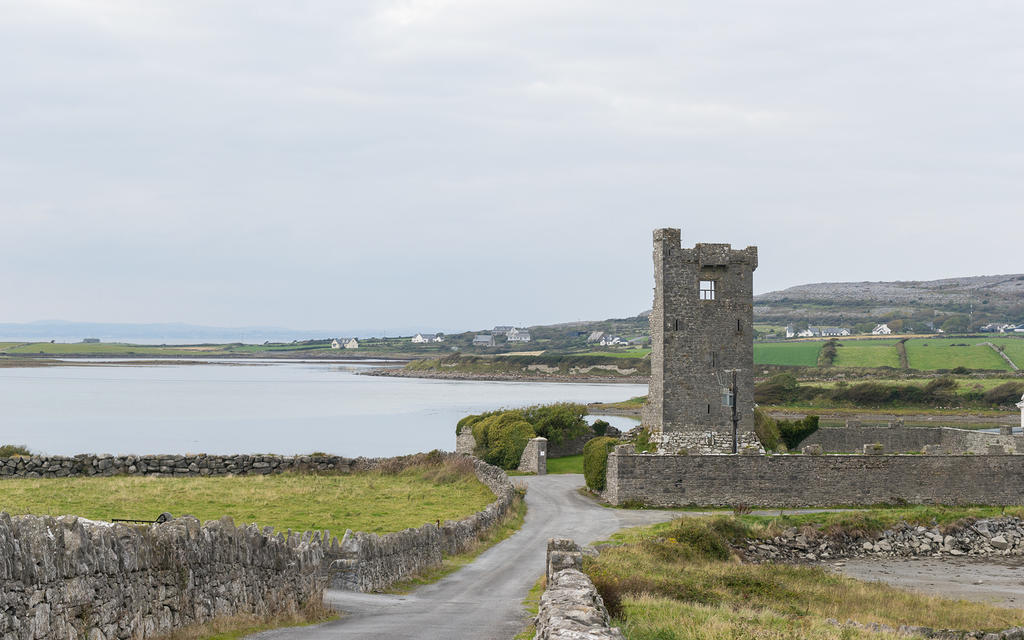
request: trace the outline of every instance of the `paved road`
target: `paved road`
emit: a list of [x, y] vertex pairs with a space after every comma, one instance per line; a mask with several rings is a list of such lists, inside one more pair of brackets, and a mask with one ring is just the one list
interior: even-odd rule
[[525, 625], [526, 615], [521, 602], [544, 570], [546, 540], [552, 537], [570, 537], [583, 544], [603, 538], [621, 528], [664, 521], [683, 514], [663, 511], [635, 511], [605, 508], [580, 495], [577, 490], [583, 483], [582, 475], [549, 475], [513, 478], [528, 483], [526, 519], [520, 531], [482, 554], [471, 564], [435, 583], [421, 587], [411, 594], [402, 596], [367, 594], [329, 590], [324, 601], [347, 614], [339, 620], [321, 625], [270, 631], [251, 636], [255, 640], [333, 640], [338, 638], [448, 640], [468, 639], [481, 640], [512, 638]]

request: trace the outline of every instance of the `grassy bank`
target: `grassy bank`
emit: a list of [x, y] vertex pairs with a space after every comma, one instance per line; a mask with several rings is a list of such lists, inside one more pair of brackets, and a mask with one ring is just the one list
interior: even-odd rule
[[545, 353], [540, 355], [504, 355], [500, 357], [464, 355], [450, 355], [442, 358], [417, 360], [409, 363], [406, 367], [407, 371], [448, 373], [453, 374], [541, 376], [545, 375], [566, 376], [580, 375], [609, 377], [646, 376], [650, 374], [650, 360], [642, 357], [622, 357], [606, 354], [592, 355], [566, 354], [562, 355]]
[[260, 616], [244, 615], [221, 617], [206, 623], [179, 628], [166, 635], [160, 636], [161, 640], [236, 640], [260, 632], [287, 627], [306, 626], [323, 623], [338, 618], [338, 613], [321, 603], [310, 603], [306, 608], [294, 614], [284, 614], [272, 616]]
[[190, 514], [204, 521], [231, 515], [237, 524], [254, 522], [281, 531], [290, 529], [296, 531], [327, 529], [340, 536], [346, 528], [383, 534], [440, 520], [461, 518], [482, 509], [495, 499], [489, 489], [477, 480], [470, 467], [447, 463], [418, 465], [391, 474], [377, 471], [343, 475], [286, 474], [259, 476], [168, 478], [122, 476], [98, 478], [12, 479], [0, 480], [0, 510], [13, 514], [76, 515], [95, 520], [117, 518], [154, 519], [164, 511], [177, 515]]
[[1024, 611], [914, 594], [878, 583], [865, 583], [814, 567], [777, 564], [741, 564], [733, 555], [729, 545], [757, 535], [757, 530], [766, 525], [732, 517], [686, 518], [646, 528], [627, 530], [616, 535], [597, 558], [584, 558], [584, 568], [594, 581], [619, 626], [631, 640], [708, 640], [722, 638], [886, 638], [891, 636], [837, 628], [826, 622], [829, 618], [895, 626], [903, 624], [940, 628], [997, 630], [1024, 623]]

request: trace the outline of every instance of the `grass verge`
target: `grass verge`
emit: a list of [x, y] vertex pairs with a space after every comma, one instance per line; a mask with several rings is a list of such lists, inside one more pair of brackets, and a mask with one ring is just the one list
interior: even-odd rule
[[0, 510], [13, 514], [60, 515], [71, 514], [94, 520], [117, 518], [154, 519], [165, 510], [177, 516], [191, 514], [204, 521], [230, 516], [239, 524], [254, 522], [281, 531], [329, 530], [339, 536], [347, 529], [384, 534], [441, 520], [462, 518], [482, 509], [495, 499], [490, 490], [476, 479], [471, 462], [447, 459], [431, 462], [427, 453], [422, 463], [402, 468], [350, 474], [319, 475], [294, 473], [259, 476], [191, 477], [179, 478], [123, 476], [74, 478], [10, 479], [0, 480]]
[[512, 535], [521, 528], [526, 514], [525, 489], [517, 488], [517, 494], [511, 509], [503, 521], [480, 538], [475, 546], [470, 550], [459, 555], [445, 557], [441, 566], [430, 569], [417, 575], [392, 585], [386, 592], [396, 594], [403, 594], [408, 593], [420, 586], [436, 582], [470, 563], [485, 551]]
[[750, 536], [754, 525], [734, 517], [710, 518], [686, 518], [651, 527], [627, 530], [613, 537], [613, 546], [605, 547], [597, 558], [584, 558], [584, 567], [601, 593], [614, 619], [631, 640], [665, 639], [708, 640], [715, 638], [881, 638], [889, 636], [832, 627], [826, 619], [853, 620], [863, 623], [877, 622], [896, 627], [902, 624], [939, 628], [996, 630], [1024, 623], [1024, 611], [973, 602], [957, 601], [916, 594], [878, 583], [862, 582], [815, 567], [778, 564], [741, 564], [731, 551], [730, 541]]
[[541, 576], [529, 591], [522, 603], [528, 614], [530, 615], [531, 621], [525, 628], [514, 637], [514, 640], [531, 640], [535, 637], [536, 631], [535, 625], [532, 621], [538, 613], [540, 600], [546, 588], [546, 576]]
[[268, 616], [241, 615], [218, 618], [206, 623], [187, 626], [158, 637], [158, 640], [235, 640], [258, 632], [287, 627], [307, 626], [327, 622], [338, 618], [340, 614], [321, 603], [311, 603], [298, 613]]

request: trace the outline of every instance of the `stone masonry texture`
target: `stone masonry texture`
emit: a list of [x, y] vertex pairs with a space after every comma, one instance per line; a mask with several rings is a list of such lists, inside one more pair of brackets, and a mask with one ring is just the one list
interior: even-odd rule
[[84, 454], [70, 457], [60, 456], [35, 456], [0, 459], [0, 477], [61, 477], [131, 475], [176, 476], [263, 475], [290, 471], [351, 472], [368, 470], [376, 467], [382, 460], [374, 458], [348, 458], [330, 455], [310, 455], [290, 456], [268, 455], [135, 455]]
[[546, 474], [547, 446], [548, 442], [546, 438], [538, 437], [530, 440], [527, 444], [521, 456], [517, 471], [537, 474], [542, 475]]
[[325, 580], [319, 574], [322, 556], [319, 535], [281, 536], [251, 526], [237, 527], [227, 518], [201, 526], [195, 518], [185, 517], [146, 527], [94, 522], [75, 517], [10, 516], [0, 512], [0, 638], [7, 640], [89, 640], [140, 639], [166, 634], [172, 629], [222, 616], [295, 612], [309, 602], [322, 600]]
[[427, 524], [415, 529], [380, 535], [370, 533], [346, 531], [340, 545], [335, 538], [326, 552], [325, 568], [333, 588], [367, 592], [383, 590], [395, 583], [429, 568], [439, 566], [444, 556], [462, 553], [472, 548], [482, 535], [501, 522], [512, 507], [515, 497], [515, 491], [505, 472], [499, 468], [473, 458], [476, 475], [496, 496], [496, 500], [481, 511], [461, 520]]
[[753, 296], [752, 275], [757, 266], [757, 247], [734, 251], [729, 244], [698, 244], [692, 248], [682, 248], [679, 229], [659, 229], [654, 231], [654, 299], [649, 321], [652, 347], [649, 395], [643, 411], [643, 424], [650, 429], [661, 451], [672, 453], [684, 448], [690, 453], [721, 453], [732, 451], [732, 410], [722, 402], [723, 389], [732, 385], [732, 370], [736, 370], [739, 446], [761, 446], [754, 432], [753, 327]]
[[625, 636], [616, 628], [611, 627], [609, 615], [602, 599], [588, 576], [581, 571], [581, 550], [572, 539], [557, 538], [548, 540], [547, 553], [546, 588], [541, 598], [535, 623], [536, 629], [535, 640], [623, 640]]
[[865, 426], [849, 425], [845, 427], [824, 427], [804, 439], [802, 445], [820, 445], [824, 453], [853, 453], [860, 452], [864, 444], [881, 443], [885, 451], [894, 453], [923, 452], [927, 446], [938, 447], [937, 451], [947, 454], [987, 454], [989, 445], [1003, 446], [1009, 453], [1024, 453], [1024, 435], [1006, 435], [945, 427]]
[[616, 505], [629, 501], [639, 501], [652, 506], [733, 506], [738, 504], [781, 508], [908, 503], [960, 505], [979, 504], [1018, 505], [1024, 492], [1024, 456], [1014, 455], [804, 455], [744, 456], [714, 455], [695, 456], [635, 454], [631, 445], [618, 445], [608, 458], [605, 498]]

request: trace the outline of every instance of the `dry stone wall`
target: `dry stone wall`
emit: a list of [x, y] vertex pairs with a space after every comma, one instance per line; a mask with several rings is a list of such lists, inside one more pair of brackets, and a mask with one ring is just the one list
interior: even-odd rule
[[588, 576], [581, 571], [581, 550], [572, 539], [549, 539], [547, 549], [547, 585], [539, 604], [538, 615], [535, 621], [536, 632], [534, 640], [624, 640], [623, 634], [616, 628], [611, 627], [609, 615], [602, 599]]
[[829, 453], [856, 453], [861, 451], [864, 444], [879, 443], [889, 452], [924, 452], [928, 446], [938, 447], [937, 451], [949, 454], [960, 454], [965, 453], [986, 454], [990, 445], [1002, 446], [1009, 452], [1024, 453], [1024, 436], [999, 434], [946, 427], [907, 427], [899, 425], [873, 426], [848, 424], [844, 427], [824, 427], [804, 439], [802, 445], [820, 445], [823, 451]]
[[347, 531], [340, 544], [335, 539], [326, 553], [326, 569], [332, 588], [369, 592], [385, 589], [395, 583], [441, 564], [443, 556], [461, 553], [473, 547], [481, 536], [503, 520], [513, 505], [515, 498], [515, 490], [504, 471], [473, 457], [476, 475], [496, 496], [496, 500], [481, 511], [461, 520], [432, 524], [385, 535]]
[[369, 470], [377, 467], [382, 459], [370, 458], [349, 458], [331, 455], [305, 455], [291, 456], [269, 455], [136, 455], [85, 454], [74, 456], [35, 456], [0, 459], [0, 477], [61, 477], [131, 475], [172, 476], [262, 475], [292, 471], [306, 472], [313, 471], [351, 472]]
[[0, 512], [0, 638], [7, 640], [115, 640], [151, 638], [182, 626], [237, 614], [274, 614], [297, 611], [308, 602], [321, 601], [325, 582], [319, 574], [322, 556], [319, 536], [275, 536], [254, 526], [236, 527], [228, 518], [201, 526], [195, 518], [185, 517], [146, 527], [94, 522], [72, 516], [54, 517], [23, 516], [15, 518]]
[[952, 455], [932, 456], [910, 455], [793, 455], [755, 456], [711, 455], [699, 456], [636, 454], [631, 445], [618, 445], [608, 457], [605, 498], [614, 505], [634, 500], [656, 506], [731, 506], [740, 504], [770, 507], [818, 507], [896, 503], [965, 505], [970, 504], [1015, 505], [1024, 493], [1024, 455]]

